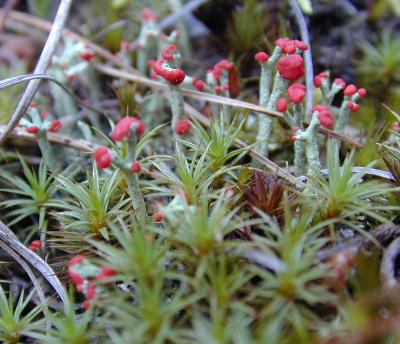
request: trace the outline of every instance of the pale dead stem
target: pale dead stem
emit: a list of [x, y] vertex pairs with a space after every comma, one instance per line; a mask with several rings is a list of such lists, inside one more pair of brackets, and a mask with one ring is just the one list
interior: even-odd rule
[[[34, 71], [34, 74], [44, 74], [47, 69], [58, 42], [61, 36], [64, 25], [67, 19], [72, 0], [61, 0], [60, 4], [48, 37], [37, 64]], [[36, 92], [39, 86], [40, 79], [36, 79], [29, 82], [5, 130], [0, 136], [0, 144], [2, 144], [7, 137], [7, 136], [13, 129], [26, 111]], [[1, 15], [5, 15], [4, 10]]]
[[[23, 244], [19, 240], [16, 236], [4, 223], [0, 221], [0, 241], [5, 245], [0, 245], [3, 249], [13, 257], [20, 263], [19, 257], [23, 258], [27, 262], [39, 271], [43, 276], [50, 284], [54, 289], [64, 303], [66, 303], [68, 299], [67, 295], [61, 282], [56, 275], [53, 269], [40, 257], [35, 253], [29, 249]], [[31, 278], [35, 286], [37, 281], [31, 275], [30, 268], [26, 269], [28, 265], [21, 264]], [[10, 253], [12, 249], [15, 254]], [[40, 289], [37, 290], [40, 296]], [[9, 250], [7, 251], [6, 246]]]
[[[47, 137], [50, 142], [60, 145], [72, 148], [90, 154], [98, 145], [89, 141], [69, 137], [65, 135], [53, 133], [47, 133]], [[13, 131], [9, 135], [10, 138], [19, 139], [23, 139], [27, 141], [36, 142], [38, 141], [38, 137], [36, 135], [27, 133], [25, 128], [20, 128], [18, 127], [13, 129]], [[6, 129], [6, 125], [0, 125], [0, 135], [2, 135]]]
[[289, 0], [299, 27], [302, 41], [303, 41], [307, 44], [309, 48], [304, 53], [305, 59], [305, 63], [306, 74], [305, 76], [307, 93], [306, 91], [306, 113], [311, 113], [313, 106], [313, 78], [314, 80], [313, 70], [312, 51], [311, 46], [310, 39], [305, 18], [298, 4], [297, 0]]

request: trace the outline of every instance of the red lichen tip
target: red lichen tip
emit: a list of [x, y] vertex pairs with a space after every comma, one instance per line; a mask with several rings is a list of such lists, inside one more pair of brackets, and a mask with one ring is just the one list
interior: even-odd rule
[[396, 131], [400, 128], [400, 122], [398, 121], [394, 121], [391, 126], [392, 131], [393, 130], [397, 130]]
[[125, 116], [116, 124], [111, 135], [112, 139], [116, 141], [120, 141], [126, 137], [130, 135], [131, 126], [136, 123], [136, 135], [139, 136], [143, 134], [145, 130], [145, 127], [143, 122], [137, 118], [129, 116]]
[[156, 20], [158, 19], [158, 15], [155, 12], [148, 8], [146, 8], [142, 11], [141, 15], [143, 20], [147, 21], [152, 20]]
[[95, 56], [95, 53], [91, 50], [87, 49], [85, 50], [80, 53], [80, 58], [81, 58], [86, 61], [88, 61], [92, 60]]
[[108, 278], [113, 276], [117, 274], [119, 272], [111, 267], [107, 266], [103, 266], [101, 269], [101, 271], [96, 275], [95, 279], [99, 280]]
[[33, 108], [35, 108], [37, 106], [37, 102], [33, 100], [31, 101], [29, 106]]
[[50, 132], [58, 132], [62, 126], [62, 122], [61, 121], [57, 119], [52, 121], [48, 130]]
[[215, 64], [215, 65], [212, 71], [213, 75], [216, 80], [219, 80], [221, 75], [221, 71], [224, 70], [228, 71], [234, 67], [233, 63], [227, 60], [222, 60]]
[[254, 59], [258, 62], [267, 62], [269, 58], [269, 55], [264, 52], [259, 52], [254, 55]]
[[29, 248], [30, 250], [35, 251], [41, 248], [42, 245], [40, 241], [38, 240], [33, 240], [30, 245]]
[[98, 167], [101, 168], [107, 168], [111, 165], [112, 161], [112, 159], [108, 148], [104, 146], [100, 146], [96, 148], [92, 155], [96, 162]]
[[297, 49], [304, 51], [308, 50], [309, 47], [308, 46], [306, 43], [300, 40], [295, 40], [295, 44]]
[[323, 72], [319, 74], [314, 77], [314, 85], [317, 89], [318, 88], [322, 86], [323, 79], [327, 78], [330, 76], [327, 73]]
[[156, 61], [152, 59], [148, 59], [146, 62], [146, 66], [149, 67], [153, 67], [153, 66], [155, 62]]
[[191, 122], [186, 118], [184, 118], [176, 122], [175, 129], [176, 134], [183, 135], [187, 134], [189, 131], [191, 127]]
[[319, 105], [315, 105], [313, 108], [313, 112], [317, 111], [318, 113], [318, 118], [320, 122], [320, 124], [328, 128], [331, 128], [333, 125], [333, 116], [328, 107], [324, 105], [320, 104]]
[[176, 69], [165, 68], [163, 65], [163, 61], [162, 59], [158, 59], [154, 64], [153, 68], [156, 74], [162, 77], [173, 85], [177, 86], [178, 85], [182, 83], [186, 76], [184, 71], [178, 68]]
[[220, 86], [215, 86], [214, 89], [215, 93], [219, 94], [222, 93], [222, 87]]
[[128, 51], [131, 49], [131, 42], [128, 40], [125, 39], [120, 42], [121, 51], [127, 52]]
[[71, 258], [70, 259], [68, 262], [68, 266], [69, 268], [77, 264], [78, 264], [82, 263], [84, 259], [85, 259], [83, 255], [76, 255]]
[[134, 173], [140, 173], [141, 171], [141, 165], [139, 161], [135, 160], [134, 160], [131, 165], [131, 171]]
[[288, 87], [288, 96], [292, 103], [296, 104], [300, 104], [305, 96], [306, 94], [306, 90], [305, 85], [304, 85], [300, 83], [295, 83]]
[[283, 48], [282, 47], [283, 52], [287, 53], [288, 54], [294, 54], [296, 51], [296, 44], [294, 40], [288, 40], [285, 44]]
[[360, 97], [365, 97], [367, 94], [367, 90], [364, 88], [360, 88], [359, 90], [358, 88], [358, 93]]
[[355, 85], [351, 84], [349, 85], [344, 89], [344, 93], [346, 96], [350, 96], [356, 93], [357, 91], [357, 89]]
[[164, 220], [164, 214], [162, 212], [158, 211], [157, 211], [153, 216], [155, 222], [160, 222]]
[[343, 90], [346, 86], [346, 84], [344, 80], [340, 78], [337, 78], [334, 80], [334, 84], [341, 87]]
[[174, 59], [174, 55], [177, 51], [177, 48], [175, 44], [171, 44], [164, 48], [161, 54], [163, 59], [167, 61], [171, 61]]
[[350, 101], [347, 104], [347, 108], [351, 110], [353, 112], [357, 112], [359, 109], [360, 105], [354, 102]]
[[288, 106], [288, 102], [287, 99], [283, 98], [279, 98], [281, 99], [278, 99], [276, 103], [276, 107], [279, 112], [284, 112], [286, 111]]
[[84, 279], [76, 272], [73, 271], [72, 268], [68, 268], [68, 273], [73, 283], [74, 283], [76, 287], [79, 292], [82, 292], [83, 288]]
[[304, 75], [304, 61], [302, 57], [297, 54], [286, 56], [279, 58], [277, 64], [277, 68], [281, 76], [285, 79], [293, 81], [297, 80]]
[[230, 87], [229, 84], [225, 84], [223, 85], [222, 86], [222, 90], [227, 91], [231, 88]]
[[40, 128], [38, 126], [34, 125], [31, 126], [27, 127], [26, 126], [26, 131], [29, 133], [34, 134], [38, 132]]
[[48, 116], [49, 112], [48, 110], [42, 110], [40, 111], [40, 115], [42, 118], [46, 118]]
[[194, 86], [197, 90], [202, 92], [203, 90], [204, 92], [205, 85], [204, 81], [200, 80], [195, 80], [193, 84]]
[[279, 38], [275, 41], [275, 45], [279, 46], [283, 51], [284, 49], [286, 44], [289, 40], [289, 38], [285, 37], [281, 38]]
[[89, 284], [88, 288], [87, 289], [86, 296], [86, 300], [91, 300], [96, 297], [97, 292], [96, 290], [96, 286], [93, 284]]

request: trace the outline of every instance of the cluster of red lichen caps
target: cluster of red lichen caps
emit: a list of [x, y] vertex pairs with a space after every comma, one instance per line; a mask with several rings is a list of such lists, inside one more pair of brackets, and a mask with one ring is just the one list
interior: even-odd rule
[[[62, 126], [62, 122], [60, 120], [56, 119], [51, 122], [50, 125], [47, 130], [54, 133], [59, 131], [60, 130]], [[32, 125], [25, 127], [26, 132], [31, 134], [35, 134], [39, 132], [41, 128], [37, 125], [32, 124]], [[41, 110], [39, 114], [42, 118], [46, 118], [48, 115], [48, 111], [46, 110]], [[31, 101], [30, 105], [28, 105], [32, 108], [36, 108], [38, 104], [37, 103], [36, 101]]]
[[291, 102], [297, 105], [301, 103], [306, 94], [306, 88], [304, 84], [298, 83], [292, 83], [288, 88], [288, 95]]
[[135, 124], [136, 126], [136, 135], [139, 136], [143, 134], [145, 129], [144, 123], [140, 120], [137, 118], [130, 116], [125, 116], [116, 124], [113, 130], [111, 135], [112, 139], [116, 141], [120, 141], [124, 139], [126, 137], [130, 135], [131, 127], [131, 126]]
[[301, 55], [297, 53], [307, 50], [308, 48], [307, 44], [299, 40], [291, 40], [285, 37], [286, 38], [280, 38], [274, 43], [281, 48], [282, 52], [289, 54], [279, 58], [277, 64], [277, 68], [279, 73], [283, 78], [288, 80], [293, 81], [297, 80], [304, 76], [304, 61]]
[[[85, 293], [85, 299], [81, 306], [85, 309], [88, 309], [90, 306], [97, 293], [97, 288], [95, 284], [94, 285], [94, 280], [100, 281], [116, 275], [118, 272], [114, 269], [107, 266], [103, 266], [98, 274], [94, 278], [86, 279], [80, 275], [74, 269], [75, 265], [82, 264], [85, 258], [81, 255], [78, 255], [71, 258], [68, 263], [68, 273], [78, 292]], [[84, 290], [84, 284], [86, 280], [87, 286], [86, 290]]]
[[164, 65], [164, 61], [172, 61], [173, 57], [177, 50], [177, 47], [173, 44], [166, 46], [162, 52], [162, 57], [154, 62], [153, 67], [154, 73], [163, 78], [169, 82], [173, 85], [176, 86], [182, 83], [185, 78], [185, 73], [182, 69], [176, 68], [169, 68]]
[[331, 128], [333, 125], [333, 116], [331, 112], [327, 106], [320, 104], [319, 105], [315, 105], [313, 108], [313, 112], [318, 112], [318, 117], [320, 124], [328, 128]]
[[291, 40], [286, 37], [282, 37], [284, 38], [278, 38], [275, 42], [275, 44], [281, 48], [283, 53], [291, 54], [295, 54], [297, 50], [301, 51], [305, 51], [308, 50], [308, 45], [302, 41], [300, 40]]
[[[144, 123], [140, 119], [133, 117], [129, 116], [125, 116], [116, 124], [111, 134], [112, 139], [116, 141], [120, 141], [129, 136], [131, 132], [132, 125], [136, 126], [135, 132], [138, 137], [143, 134], [145, 130]], [[112, 158], [109, 149], [105, 146], [98, 146], [94, 151], [92, 155], [96, 162], [99, 168], [108, 168], [112, 162]], [[137, 173], [141, 172], [141, 167], [139, 162], [135, 160], [132, 164], [131, 167], [132, 172]]]
[[148, 8], [146, 8], [142, 11], [141, 15], [143, 20], [145, 21], [156, 20], [158, 19], [158, 15], [155, 12]]

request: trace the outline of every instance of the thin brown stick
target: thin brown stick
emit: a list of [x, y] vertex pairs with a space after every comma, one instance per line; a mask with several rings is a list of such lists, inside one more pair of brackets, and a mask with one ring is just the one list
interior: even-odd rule
[[[61, 36], [62, 31], [65, 24], [72, 1], [73, 0], [61, 0], [60, 4], [47, 40], [43, 49], [41, 55], [34, 71], [34, 74], [44, 74], [47, 69], [58, 42]], [[30, 81], [23, 94], [5, 130], [0, 137], [0, 144], [2, 144], [8, 135], [15, 127], [27, 109], [35, 94], [39, 86], [40, 79]]]

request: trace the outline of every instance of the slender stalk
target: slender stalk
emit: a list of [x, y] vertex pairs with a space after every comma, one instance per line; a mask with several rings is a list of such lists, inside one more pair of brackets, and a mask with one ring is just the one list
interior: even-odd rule
[[125, 175], [127, 180], [128, 186], [128, 192], [131, 198], [133, 207], [135, 211], [136, 218], [139, 224], [145, 223], [148, 216], [147, 214], [146, 207], [140, 188], [139, 184], [139, 180], [137, 174], [133, 173], [130, 171], [125, 171]]
[[175, 133], [174, 129], [177, 121], [183, 117], [184, 113], [184, 102], [182, 93], [179, 86], [175, 86], [171, 85], [170, 88], [171, 96], [169, 99], [171, 106], [172, 118], [171, 125], [173, 133]]

